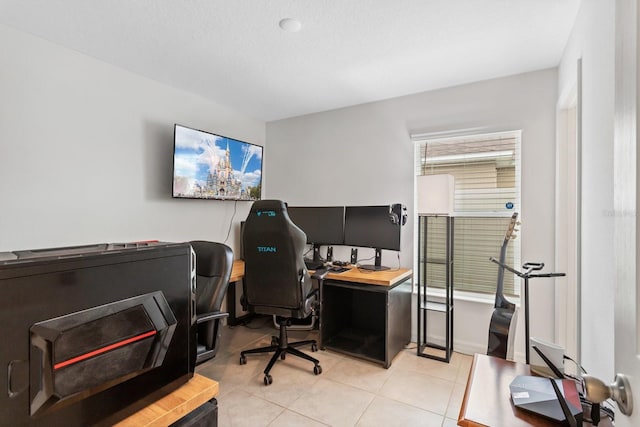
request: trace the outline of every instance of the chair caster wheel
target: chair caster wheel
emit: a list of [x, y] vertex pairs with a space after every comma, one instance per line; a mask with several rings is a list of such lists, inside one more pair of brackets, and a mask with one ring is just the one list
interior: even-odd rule
[[314, 374], [317, 375], [321, 374], [322, 373], [322, 369], [320, 365], [315, 365], [314, 368]]
[[311, 351], [313, 352], [317, 352], [318, 350], [318, 348], [316, 344], [314, 342], [311, 346]]
[[273, 336], [272, 335], [271, 344], [272, 346], [276, 346], [279, 345], [279, 341], [277, 337]]
[[273, 381], [271, 375], [268, 374], [264, 376], [264, 382], [265, 386], [271, 385]]
[[242, 365], [245, 365], [247, 363], [246, 356], [242, 355], [241, 354], [239, 362], [241, 366]]
[[282, 352], [280, 355], [280, 359], [283, 360], [285, 360], [286, 354], [287, 353]]

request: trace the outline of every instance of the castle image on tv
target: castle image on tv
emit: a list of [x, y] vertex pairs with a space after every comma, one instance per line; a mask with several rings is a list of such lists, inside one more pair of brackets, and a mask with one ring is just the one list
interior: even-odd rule
[[173, 197], [182, 198], [214, 199], [229, 200], [256, 200], [261, 198], [262, 147], [233, 139], [224, 137], [209, 133], [176, 125], [175, 130], [173, 191]]
[[249, 199], [247, 193], [243, 190], [241, 181], [235, 178], [230, 159], [230, 151], [227, 144], [226, 154], [224, 159], [220, 159], [216, 169], [209, 173], [206, 185], [200, 186], [197, 182], [194, 187], [194, 192], [205, 197], [210, 196], [223, 198], [227, 197], [241, 199]]

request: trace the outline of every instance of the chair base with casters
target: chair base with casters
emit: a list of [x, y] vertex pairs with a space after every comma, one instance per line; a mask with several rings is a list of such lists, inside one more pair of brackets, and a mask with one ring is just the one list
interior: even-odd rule
[[307, 345], [311, 345], [312, 352], [317, 352], [317, 346], [316, 340], [306, 340], [289, 343], [287, 335], [287, 328], [291, 323], [291, 318], [286, 318], [282, 319], [278, 318], [279, 332], [279, 337], [272, 337], [272, 341], [270, 346], [242, 351], [240, 354], [240, 365], [246, 364], [246, 354], [266, 353], [275, 352], [264, 371], [264, 385], [270, 385], [273, 381], [270, 372], [278, 358], [284, 360], [287, 353], [307, 360], [314, 363], [314, 374], [318, 375], [323, 372], [318, 360], [300, 351], [297, 347]]
[[[306, 319], [302, 319], [299, 323], [293, 323], [287, 327], [290, 330], [313, 330], [316, 326], [316, 321], [317, 317], [314, 313]], [[279, 328], [278, 319], [278, 315], [273, 315], [273, 323], [274, 327]], [[302, 321], [307, 321], [305, 322]]]

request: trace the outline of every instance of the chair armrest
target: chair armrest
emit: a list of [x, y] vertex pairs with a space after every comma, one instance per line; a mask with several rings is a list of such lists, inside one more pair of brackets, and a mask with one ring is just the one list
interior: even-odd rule
[[[305, 299], [305, 310], [307, 311], [311, 310], [315, 311], [315, 310], [319, 305], [319, 288], [316, 288], [311, 290]], [[315, 298], [311, 297], [315, 296]]]
[[205, 313], [203, 314], [197, 315], [196, 322], [198, 324], [218, 319], [224, 318], [229, 316], [229, 312], [222, 312], [218, 311], [216, 312]]
[[326, 269], [319, 270], [321, 269], [317, 270], [312, 274], [309, 276], [313, 279], [320, 280], [324, 280], [329, 271]]

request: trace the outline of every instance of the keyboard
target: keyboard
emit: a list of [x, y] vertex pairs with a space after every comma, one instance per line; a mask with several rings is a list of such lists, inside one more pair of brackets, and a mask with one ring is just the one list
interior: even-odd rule
[[325, 265], [321, 262], [315, 262], [312, 260], [305, 259], [304, 261], [305, 263], [306, 268], [309, 270], [316, 270], [323, 267]]

